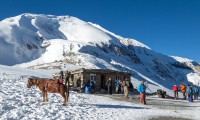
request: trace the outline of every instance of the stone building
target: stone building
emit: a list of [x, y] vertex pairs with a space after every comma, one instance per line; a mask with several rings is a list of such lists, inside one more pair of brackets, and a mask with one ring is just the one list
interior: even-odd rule
[[130, 80], [131, 78], [131, 73], [129, 72], [123, 72], [114, 70], [106, 69], [86, 69], [82, 68], [80, 69], [76, 69], [78, 70], [71, 71], [71, 80], [70, 80], [73, 84], [74, 87], [80, 87], [89, 80], [93, 80], [95, 83], [95, 89], [97, 90], [106, 89], [106, 81], [108, 78], [112, 78], [113, 86], [114, 89], [114, 82], [116, 79], [119, 80], [123, 80], [127, 79]]

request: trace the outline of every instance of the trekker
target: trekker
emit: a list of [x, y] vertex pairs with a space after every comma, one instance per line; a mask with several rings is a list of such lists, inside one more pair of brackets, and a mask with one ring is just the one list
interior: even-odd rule
[[186, 86], [181, 84], [180, 83], [180, 87], [182, 94], [183, 92], [183, 99], [186, 100]]
[[129, 80], [127, 79], [123, 81], [122, 84], [122, 85], [124, 89], [124, 94], [127, 99], [128, 97], [129, 89], [128, 89], [130, 85], [129, 82]]
[[147, 87], [145, 86], [144, 81], [142, 82], [141, 83], [138, 87], [138, 91], [140, 92], [140, 103], [146, 105], [146, 91]]
[[81, 93], [83, 93], [85, 88], [84, 89], [85, 85], [83, 81], [81, 81], [80, 92]]
[[174, 99], [177, 100], [178, 98], [178, 88], [175, 84], [172, 89], [174, 92]]
[[108, 88], [108, 94], [112, 95], [112, 79], [110, 77], [106, 82], [106, 84]]
[[134, 92], [134, 88], [132, 83], [130, 81], [129, 91]]
[[193, 90], [192, 86], [189, 86], [189, 84], [186, 90], [186, 92], [188, 96], [188, 100], [189, 102], [193, 102]]
[[195, 85], [193, 89], [194, 93], [194, 100], [197, 100], [198, 99], [199, 91], [198, 87], [196, 86]]
[[62, 70], [61, 72], [60, 70], [60, 78], [58, 82], [59, 84], [63, 84], [64, 75]]
[[119, 93], [119, 80], [115, 80], [115, 92], [118, 93]]
[[120, 87], [121, 92], [119, 93], [123, 94], [124, 92], [123, 85], [122, 87], [123, 80], [120, 80], [120, 85], [121, 89]]
[[94, 93], [96, 92], [94, 91], [95, 89], [95, 84], [94, 80], [90, 80], [90, 84], [91, 92]]
[[119, 80], [119, 88], [118, 93], [121, 94], [122, 92], [122, 82], [123, 81]]
[[86, 81], [88, 82], [84, 85], [85, 92], [86, 94], [90, 94], [91, 92], [90, 81]]

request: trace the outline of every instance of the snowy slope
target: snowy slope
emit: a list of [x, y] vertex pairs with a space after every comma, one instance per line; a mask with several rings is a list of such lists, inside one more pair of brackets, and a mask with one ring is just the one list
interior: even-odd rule
[[142, 80], [149, 82], [150, 86], [157, 88], [170, 89], [172, 85], [182, 83], [187, 84], [191, 82], [198, 85], [200, 78], [200, 73], [191, 66], [199, 66], [198, 63], [188, 61], [186, 62], [191, 64], [185, 64], [174, 57], [167, 56], [156, 52], [152, 50], [147, 46], [134, 39], [124, 38], [109, 31], [96, 24], [90, 22], [86, 22], [75, 17], [69, 16], [55, 16], [51, 15], [29, 14], [26, 13], [18, 16], [6, 19], [0, 22], [0, 55], [6, 57], [0, 57], [0, 63], [4, 65], [12, 65], [24, 67], [39, 68], [46, 68], [50, 69], [54, 68], [59, 69], [70, 69], [69, 66], [74, 66], [72, 69], [80, 68], [80, 67], [93, 68], [106, 68], [124, 71], [130, 71], [133, 75], [132, 79], [134, 83], [138, 83]]
[[176, 56], [171, 56], [174, 58], [180, 63], [184, 65], [185, 66], [187, 66], [191, 68], [194, 72], [187, 74], [187, 78], [190, 82], [194, 83], [194, 84], [199, 86], [200, 84], [200, 79], [199, 81], [200, 73], [200, 68], [199, 70], [200, 67], [198, 63], [194, 61], [189, 59]]
[[[49, 98], [49, 102], [42, 102], [42, 95], [40, 91], [36, 87], [29, 89], [26, 87], [27, 79], [30, 76], [34, 75], [40, 77], [51, 77], [50, 74], [56, 71], [48, 70], [30, 70], [19, 68], [4, 66], [0, 65], [0, 120], [27, 120], [31, 119], [36, 120], [36, 119], [55, 120], [61, 119], [74, 120], [106, 120], [104, 119], [113, 120], [148, 120], [153, 117], [166, 116], [174, 118], [179, 117], [181, 118], [198, 120], [200, 116], [199, 115], [199, 101], [195, 101], [195, 104], [190, 104], [186, 101], [180, 100], [178, 101], [163, 99], [163, 104], [167, 102], [177, 103], [179, 102], [183, 104], [188, 109], [177, 109], [179, 108], [165, 109], [159, 108], [153, 105], [145, 105], [136, 104], [133, 102], [122, 101], [118, 101], [105, 97], [95, 95], [91, 94], [82, 94], [71, 91], [70, 92], [69, 102], [68, 106], [62, 106], [63, 98], [58, 94], [48, 94]], [[153, 97], [150, 99], [159, 99]]]

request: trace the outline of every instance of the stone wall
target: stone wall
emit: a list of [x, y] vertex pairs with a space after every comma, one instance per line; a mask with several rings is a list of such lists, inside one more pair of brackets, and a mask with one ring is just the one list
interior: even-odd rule
[[[95, 85], [95, 89], [96, 91], [100, 91], [102, 89], [107, 89], [106, 82], [110, 77], [112, 79], [112, 83], [113, 89], [114, 91], [115, 85], [116, 76], [120, 76], [119, 77], [118, 79], [123, 80], [127, 79], [126, 78], [130, 80], [131, 76], [131, 74], [127, 72], [123, 72], [111, 70], [105, 69], [106, 70], [102, 69], [87, 69], [81, 68], [83, 69], [74, 70], [76, 71], [71, 71], [70, 84], [74, 86], [75, 87], [82, 87], [84, 83], [85, 85], [90, 79], [94, 79]], [[55, 78], [59, 76], [59, 73], [55, 74], [54, 75]], [[95, 77], [90, 77], [93, 76]]]

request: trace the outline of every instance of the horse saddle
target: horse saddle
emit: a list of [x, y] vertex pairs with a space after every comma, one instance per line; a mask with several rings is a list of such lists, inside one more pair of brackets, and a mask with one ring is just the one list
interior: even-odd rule
[[47, 81], [46, 82], [45, 89], [48, 91], [55, 92], [59, 92], [60, 88], [60, 85], [59, 80], [49, 80]]

